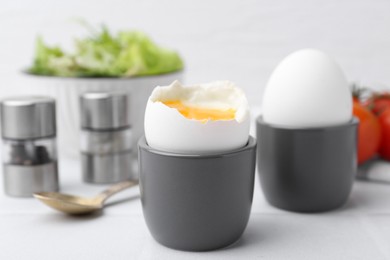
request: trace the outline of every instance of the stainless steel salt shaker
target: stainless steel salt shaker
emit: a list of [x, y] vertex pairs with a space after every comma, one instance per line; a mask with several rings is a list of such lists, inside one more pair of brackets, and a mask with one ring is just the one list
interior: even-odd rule
[[4, 186], [6, 195], [20, 197], [31, 197], [34, 192], [55, 191], [59, 190], [57, 163], [56, 138], [56, 117], [55, 100], [49, 97], [27, 96], [21, 97], [9, 98], [2, 101], [0, 106], [1, 110], [1, 124], [3, 147], [2, 153], [3, 161]]
[[135, 179], [132, 170], [132, 134], [129, 117], [128, 98], [126, 94], [118, 93], [94, 92], [90, 92], [82, 95], [80, 99], [81, 117], [81, 157], [82, 161], [83, 181], [91, 183], [113, 183], [128, 179]]

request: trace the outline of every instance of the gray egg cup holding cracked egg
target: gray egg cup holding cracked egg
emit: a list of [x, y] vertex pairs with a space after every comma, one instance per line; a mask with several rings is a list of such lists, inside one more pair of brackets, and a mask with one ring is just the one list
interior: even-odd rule
[[[139, 152], [140, 186], [144, 218], [151, 234], [156, 241], [165, 246], [175, 249], [189, 251], [204, 251], [213, 250], [225, 247], [237, 241], [243, 233], [247, 225], [251, 209], [253, 194], [256, 156], [256, 141], [253, 137], [249, 137], [249, 110], [246, 99], [242, 91], [234, 87], [227, 82], [215, 82], [209, 86], [203, 85], [184, 88], [177, 81], [170, 86], [156, 88], [149, 99], [145, 115], [145, 137], [141, 138], [138, 144]], [[236, 120], [198, 122], [197, 120], [188, 120], [176, 110], [163, 104], [164, 100], [185, 99], [191, 104], [197, 104], [197, 100], [188, 100], [192, 94], [204, 100], [203, 94], [210, 94], [217, 88], [222, 88], [221, 100], [236, 95], [233, 99], [242, 98], [243, 107], [237, 109]], [[231, 105], [237, 108], [237, 103]], [[227, 135], [231, 138], [226, 140]]]
[[337, 64], [324, 53], [311, 49], [294, 52], [280, 63], [271, 76], [264, 94], [263, 115], [259, 116], [256, 121], [258, 145], [258, 170], [262, 189], [268, 202], [272, 205], [285, 210], [300, 212], [319, 212], [328, 211], [342, 206], [347, 200], [350, 194], [357, 169], [357, 129], [358, 121], [352, 117], [352, 107], [351, 94], [344, 76]]
[[253, 194], [256, 152], [256, 140], [251, 136], [247, 144], [242, 148], [224, 153], [219, 153], [204, 155], [171, 153], [151, 148], [143, 137], [139, 142], [139, 149], [141, 197], [144, 217], [150, 231], [155, 240], [164, 245], [171, 248], [188, 251], [206, 251], [226, 247], [239, 239], [245, 230], [250, 216]]

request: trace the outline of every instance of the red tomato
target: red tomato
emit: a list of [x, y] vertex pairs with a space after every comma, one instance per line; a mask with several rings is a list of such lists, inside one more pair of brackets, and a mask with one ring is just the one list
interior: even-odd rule
[[387, 108], [380, 114], [379, 119], [382, 131], [382, 138], [379, 153], [381, 157], [387, 160], [390, 160], [390, 108]]
[[358, 163], [360, 164], [372, 158], [378, 151], [379, 147], [381, 143], [381, 129], [379, 121], [377, 117], [369, 110], [361, 104], [357, 102], [354, 102], [353, 107], [353, 114], [359, 118], [358, 137]]
[[365, 103], [365, 107], [366, 106], [376, 114], [378, 115], [388, 108], [390, 107], [390, 93], [383, 93], [379, 94], [375, 94]]

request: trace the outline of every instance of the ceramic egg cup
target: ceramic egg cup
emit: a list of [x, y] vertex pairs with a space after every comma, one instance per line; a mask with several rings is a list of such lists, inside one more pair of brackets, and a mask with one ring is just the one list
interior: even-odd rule
[[357, 169], [356, 155], [357, 137], [357, 122], [356, 118], [345, 124], [336, 126], [311, 128], [293, 129], [285, 128], [265, 123], [260, 115], [257, 119], [258, 159], [258, 170], [262, 189], [268, 202], [274, 206], [286, 210], [300, 212], [319, 212], [331, 210], [342, 206], [348, 199]]
[[139, 159], [141, 196], [144, 218], [153, 237], [161, 244], [174, 249], [189, 251], [206, 251], [226, 247], [239, 239], [246, 228], [250, 214], [253, 195], [255, 166], [256, 160], [256, 140], [251, 136], [246, 146], [236, 150], [205, 155], [172, 153], [154, 149], [147, 144], [144, 136], [139, 140]]

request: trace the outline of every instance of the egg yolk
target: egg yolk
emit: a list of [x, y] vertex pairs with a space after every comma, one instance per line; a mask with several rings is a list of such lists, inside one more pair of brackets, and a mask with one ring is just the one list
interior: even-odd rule
[[231, 108], [229, 109], [224, 110], [204, 108], [192, 107], [188, 106], [184, 104], [180, 101], [164, 101], [162, 103], [171, 108], [174, 108], [178, 110], [182, 115], [188, 119], [193, 119], [198, 120], [204, 122], [211, 120], [217, 121], [218, 120], [231, 120], [235, 119], [235, 116], [236, 110]]

